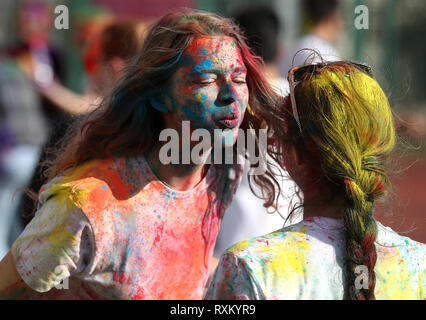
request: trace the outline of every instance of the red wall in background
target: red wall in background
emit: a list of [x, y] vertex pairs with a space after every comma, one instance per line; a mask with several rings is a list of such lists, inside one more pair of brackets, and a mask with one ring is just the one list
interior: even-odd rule
[[417, 241], [426, 243], [426, 157], [405, 156], [400, 158], [398, 162], [398, 168], [403, 171], [397, 175], [390, 175], [390, 179], [393, 187], [393, 194], [391, 197], [391, 202], [392, 210], [389, 212], [384, 204], [379, 204], [375, 212], [375, 216], [382, 224], [390, 227], [395, 231], [404, 236], [407, 236]]
[[113, 0], [95, 0], [94, 2], [107, 7], [111, 9], [115, 14], [130, 17], [158, 17], [171, 10], [175, 8], [182, 7], [194, 7], [196, 3], [196, 0], [119, 0], [121, 1]]

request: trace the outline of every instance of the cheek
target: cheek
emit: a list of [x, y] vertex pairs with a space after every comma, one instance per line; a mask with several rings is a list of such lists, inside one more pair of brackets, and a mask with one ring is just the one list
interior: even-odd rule
[[241, 99], [247, 104], [249, 100], [249, 91], [247, 86], [244, 86], [243, 90], [242, 88], [242, 93], [239, 95], [241, 95]]
[[248, 104], [249, 100], [249, 91], [247, 86], [244, 86], [238, 90], [237, 93], [237, 97], [240, 103], [240, 108], [243, 110], [245, 110]]
[[194, 103], [195, 103], [200, 107], [206, 110], [210, 110], [210, 109], [214, 108], [214, 105], [217, 98], [217, 91], [216, 89], [212, 87], [213, 88], [205, 88], [197, 91], [194, 95]]
[[174, 102], [178, 105], [184, 105], [187, 99], [191, 96], [191, 92], [189, 83], [185, 82], [178, 82], [173, 89], [172, 94], [172, 98]]
[[184, 114], [187, 119], [195, 120], [198, 124], [204, 124], [208, 122], [213, 122], [214, 118], [215, 104], [214, 106], [215, 97], [206, 90], [201, 90], [203, 91], [193, 92], [188, 96], [186, 98], [182, 103], [183, 111]]

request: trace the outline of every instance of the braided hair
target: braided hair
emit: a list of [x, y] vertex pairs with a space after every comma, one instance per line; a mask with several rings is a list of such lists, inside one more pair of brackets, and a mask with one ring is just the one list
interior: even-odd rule
[[[290, 99], [286, 98], [283, 105], [286, 116], [287, 129], [278, 140], [290, 142], [299, 150], [310, 153], [315, 160], [312, 165], [319, 165], [324, 176], [333, 190], [344, 190], [345, 205], [343, 214], [345, 247], [345, 289], [344, 298], [354, 300], [375, 299], [375, 276], [374, 269], [377, 257], [375, 245], [377, 234], [377, 226], [373, 216], [374, 204], [377, 199], [386, 193], [389, 187], [389, 181], [384, 169], [385, 161], [395, 145], [395, 135], [392, 114], [386, 95], [374, 79], [350, 63], [336, 63], [317, 68], [313, 74], [307, 74], [302, 82], [295, 87], [295, 94], [303, 135], [301, 134], [293, 116]], [[360, 266], [368, 271], [368, 283], [357, 284], [357, 278], [360, 273]], [[284, 143], [280, 149], [285, 152]]]

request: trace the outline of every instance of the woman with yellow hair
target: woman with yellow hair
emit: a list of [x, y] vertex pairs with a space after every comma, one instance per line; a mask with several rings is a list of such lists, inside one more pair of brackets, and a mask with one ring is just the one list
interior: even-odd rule
[[223, 255], [206, 295], [207, 299], [349, 299], [353, 300], [374, 299], [425, 299], [425, 245], [402, 236], [375, 220], [373, 215], [375, 202], [388, 191], [389, 182], [383, 166], [395, 144], [395, 133], [391, 110], [386, 96], [367, 66], [348, 62], [333, 62], [297, 67], [290, 70], [289, 79], [292, 93], [284, 100], [281, 119], [268, 119], [269, 125], [274, 132], [277, 142], [270, 151], [282, 166], [286, 168], [303, 193], [304, 221], [260, 237], [240, 242], [233, 246]]

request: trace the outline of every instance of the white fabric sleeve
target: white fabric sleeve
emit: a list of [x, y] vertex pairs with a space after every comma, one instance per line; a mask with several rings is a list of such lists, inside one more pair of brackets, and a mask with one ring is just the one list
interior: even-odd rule
[[222, 255], [221, 259], [208, 288], [204, 299], [209, 300], [263, 300], [265, 298], [259, 287], [251, 275], [244, 261], [237, 258], [233, 253], [229, 251]]
[[57, 194], [40, 205], [35, 216], [15, 242], [12, 247], [11, 251], [16, 268], [25, 283], [34, 290], [38, 292], [46, 292], [58, 285], [68, 277], [86, 272], [94, 261], [95, 251], [94, 233], [89, 221], [85, 214], [64, 194]]

